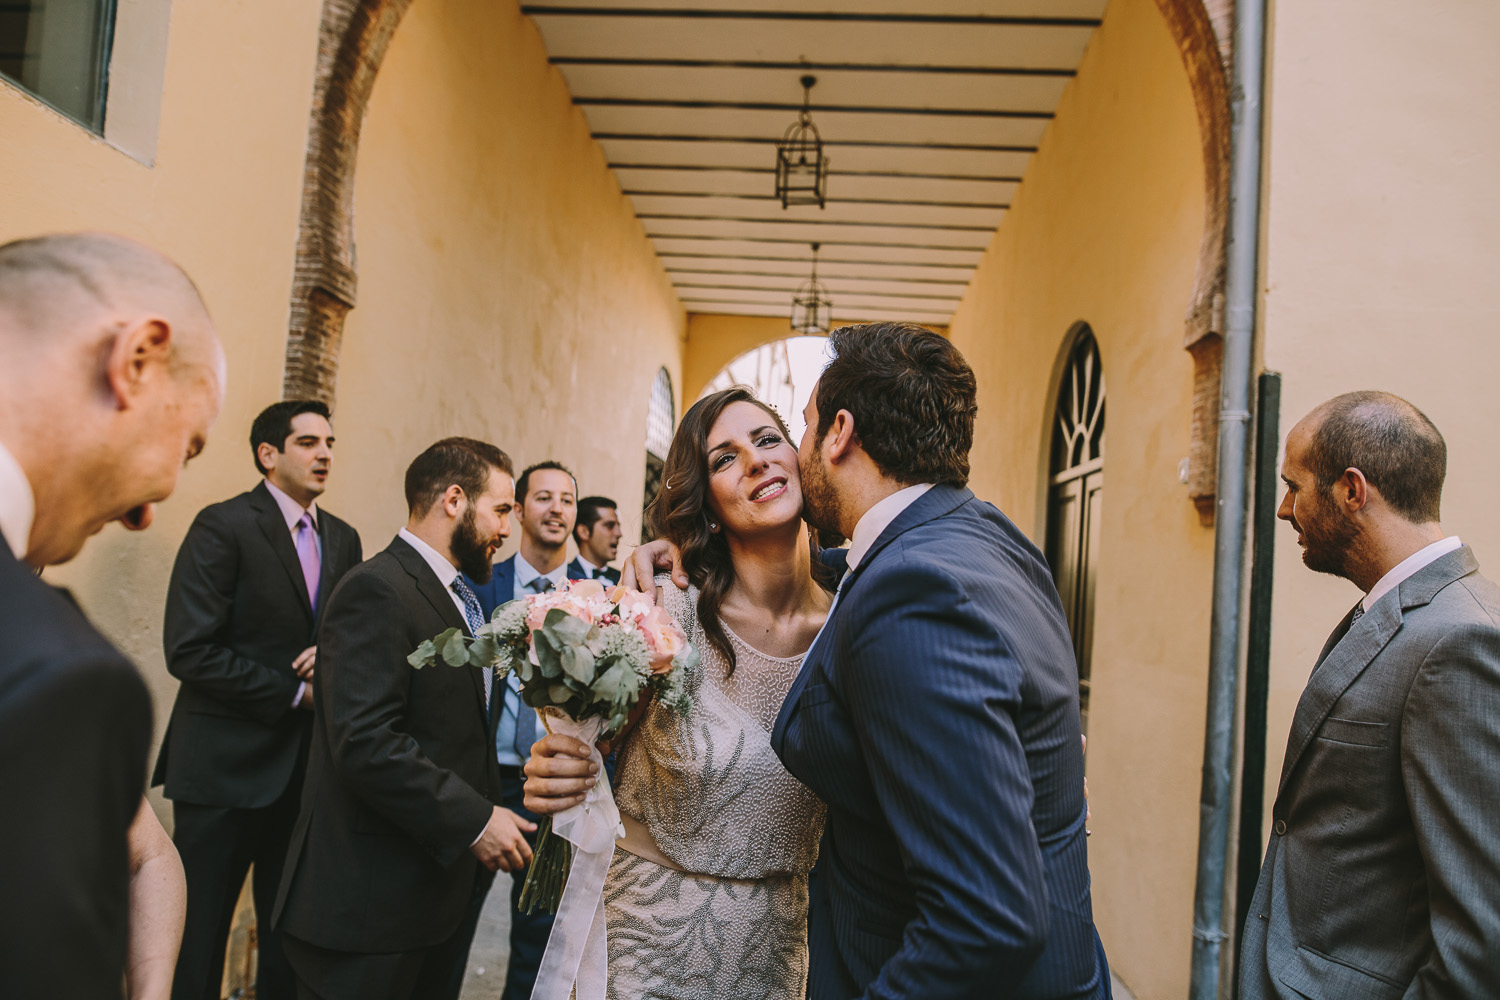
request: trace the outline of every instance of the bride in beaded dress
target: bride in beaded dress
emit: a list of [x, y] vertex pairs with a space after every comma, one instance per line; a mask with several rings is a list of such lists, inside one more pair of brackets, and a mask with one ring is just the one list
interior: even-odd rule
[[[652, 511], [656, 532], [677, 545], [692, 585], [686, 593], [667, 583], [657, 593], [703, 655], [700, 667], [687, 681], [694, 705], [684, 716], [650, 704], [618, 743], [615, 794], [627, 833], [617, 844], [604, 890], [608, 948], [608, 997], [671, 1000], [728, 1000], [748, 997], [793, 1000], [804, 996], [807, 967], [808, 874], [815, 860], [824, 817], [822, 802], [787, 772], [770, 746], [770, 731], [805, 654], [828, 613], [831, 597], [813, 578], [794, 447], [779, 416], [741, 386], [707, 396], [686, 412], [666, 459], [663, 490]], [[580, 800], [577, 779], [534, 777], [580, 773], [587, 748], [565, 737], [548, 736], [533, 750], [527, 802], [554, 813]]]

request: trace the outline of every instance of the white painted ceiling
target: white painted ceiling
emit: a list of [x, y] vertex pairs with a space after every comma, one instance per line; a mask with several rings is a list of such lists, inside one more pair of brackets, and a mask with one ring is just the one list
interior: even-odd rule
[[[808, 275], [812, 241], [820, 243], [818, 277], [829, 290], [835, 320], [903, 319], [945, 325], [1004, 213], [1104, 10], [1105, 0], [926, 0], [597, 0], [586, 6], [545, 0], [522, 4], [541, 31], [550, 59], [560, 69], [690, 312], [789, 316], [792, 295]], [[802, 107], [801, 75], [813, 73], [812, 114], [831, 160], [826, 205], [783, 208], [773, 192], [776, 144]]]

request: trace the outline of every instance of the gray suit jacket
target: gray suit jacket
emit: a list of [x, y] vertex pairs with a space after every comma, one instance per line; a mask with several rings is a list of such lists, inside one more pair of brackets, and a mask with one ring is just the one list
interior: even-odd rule
[[1323, 650], [1294, 716], [1273, 817], [1274, 827], [1244, 933], [1240, 969], [1242, 999], [1374, 1000], [1500, 997], [1500, 828], [1494, 817], [1500, 802], [1500, 589], [1478, 574], [1478, 563], [1467, 545], [1433, 562], [1376, 602], [1351, 628], [1347, 616]]

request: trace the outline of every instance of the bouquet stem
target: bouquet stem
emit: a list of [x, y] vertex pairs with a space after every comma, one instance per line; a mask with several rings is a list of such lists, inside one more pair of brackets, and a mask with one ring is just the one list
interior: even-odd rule
[[518, 904], [518, 910], [529, 915], [539, 907], [549, 913], [555, 914], [565, 887], [572, 860], [573, 845], [561, 836], [552, 836], [552, 817], [542, 817], [538, 825], [536, 845]]

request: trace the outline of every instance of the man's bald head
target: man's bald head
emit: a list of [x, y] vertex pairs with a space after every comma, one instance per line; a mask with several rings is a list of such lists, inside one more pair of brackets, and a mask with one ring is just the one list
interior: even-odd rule
[[0, 245], [0, 350], [8, 362], [0, 368], [0, 441], [20, 464], [35, 496], [35, 513], [25, 557], [35, 567], [72, 559], [90, 535], [114, 519], [138, 530], [151, 524], [155, 504], [172, 493], [184, 463], [201, 450], [223, 400], [226, 381], [224, 353], [197, 288], [181, 269], [155, 250], [119, 236], [85, 233], [37, 237]]
[[0, 245], [0, 336], [12, 357], [25, 357], [59, 347], [64, 340], [100, 334], [101, 327], [159, 315], [174, 331], [172, 354], [175, 367], [210, 367], [218, 377], [222, 372], [222, 356], [208, 313], [198, 289], [182, 269], [158, 251], [123, 237], [96, 232], [39, 236]]
[[1446, 474], [1446, 443], [1434, 424], [1418, 408], [1399, 396], [1381, 391], [1357, 391], [1338, 396], [1318, 406], [1298, 424], [1308, 436], [1304, 465], [1313, 473], [1320, 492], [1330, 490], [1350, 468], [1357, 468], [1396, 513], [1416, 525], [1439, 521], [1441, 494]]

